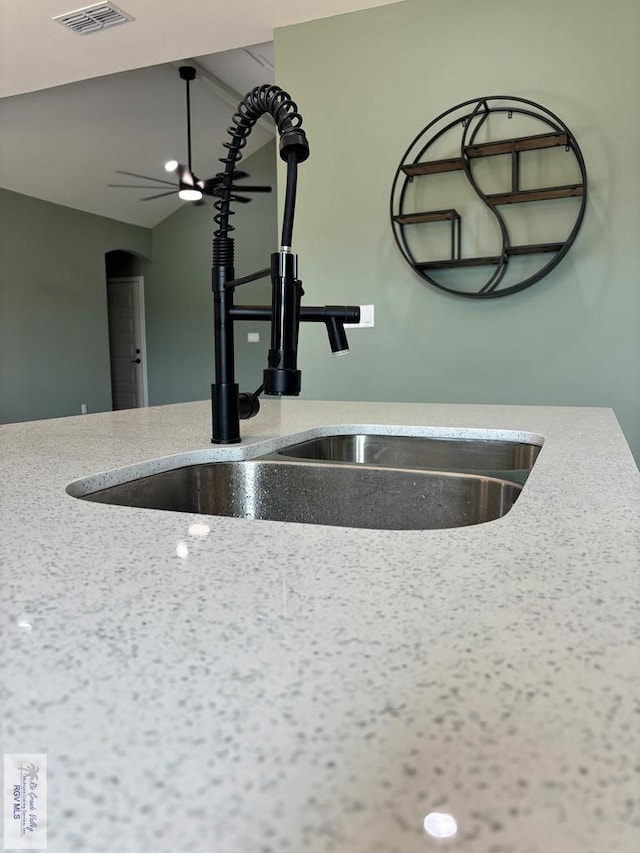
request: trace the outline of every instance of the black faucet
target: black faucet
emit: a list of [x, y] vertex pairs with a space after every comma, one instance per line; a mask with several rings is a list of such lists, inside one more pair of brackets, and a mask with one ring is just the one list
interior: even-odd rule
[[[301, 388], [301, 372], [297, 367], [299, 322], [325, 322], [332, 352], [336, 355], [349, 351], [343, 323], [359, 323], [360, 306], [301, 307], [302, 285], [298, 277], [297, 256], [291, 249], [297, 178], [297, 165], [309, 157], [309, 148], [297, 106], [286, 92], [276, 86], [265, 85], [252, 89], [239, 105], [228, 131], [232, 141], [223, 143], [228, 152], [222, 160], [226, 169], [218, 175], [216, 228], [213, 241], [212, 285], [214, 297], [215, 381], [212, 385], [212, 443], [225, 444], [241, 442], [239, 420], [253, 417], [259, 411], [259, 394], [278, 396], [297, 396]], [[231, 201], [235, 201], [233, 181], [239, 174], [236, 169], [248, 136], [257, 120], [266, 113], [272, 115], [278, 131], [280, 157], [288, 164], [281, 244], [279, 250], [272, 254], [270, 267], [240, 278], [234, 278], [234, 240], [229, 235], [234, 229], [229, 223]], [[235, 378], [233, 324], [237, 320], [271, 321], [271, 340], [267, 365], [261, 386], [252, 394], [240, 393]], [[233, 293], [236, 287], [262, 278], [271, 275], [272, 287], [271, 306], [234, 305]]]

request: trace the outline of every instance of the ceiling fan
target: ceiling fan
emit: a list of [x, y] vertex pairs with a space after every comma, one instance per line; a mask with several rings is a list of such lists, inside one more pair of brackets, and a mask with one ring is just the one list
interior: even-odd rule
[[[108, 184], [108, 187], [163, 190], [163, 192], [139, 199], [144, 202], [175, 194], [176, 189], [181, 200], [203, 204], [205, 196], [217, 197], [221, 181], [217, 176], [205, 179], [199, 179], [192, 170], [190, 84], [196, 77], [196, 69], [191, 66], [182, 66], [178, 69], [180, 77], [186, 84], [187, 146], [187, 165], [181, 164], [174, 160], [170, 160], [165, 163], [165, 171], [176, 174], [177, 182], [157, 178], [121, 170], [116, 170], [117, 174], [154, 182], [152, 185], [124, 184]], [[271, 186], [244, 186], [241, 191], [251, 193], [271, 193]], [[242, 195], [233, 194], [232, 201], [246, 203], [252, 200]], [[249, 177], [248, 172], [236, 171], [233, 176], [234, 181]]]

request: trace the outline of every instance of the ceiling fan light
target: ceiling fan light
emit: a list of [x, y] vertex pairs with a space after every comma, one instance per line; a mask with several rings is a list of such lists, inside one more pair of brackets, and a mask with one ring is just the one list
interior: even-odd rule
[[174, 159], [165, 162], [164, 167], [165, 171], [170, 172], [168, 173], [174, 172], [177, 170], [179, 163]]
[[197, 201], [201, 200], [203, 196], [202, 192], [198, 189], [190, 188], [184, 188], [184, 187], [179, 190], [178, 194], [180, 199], [184, 201]]

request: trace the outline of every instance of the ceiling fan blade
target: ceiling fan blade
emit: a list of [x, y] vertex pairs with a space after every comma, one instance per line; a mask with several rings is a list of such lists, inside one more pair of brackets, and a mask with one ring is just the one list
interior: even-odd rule
[[252, 199], [241, 196], [232, 195], [231, 198], [232, 201], [242, 203], [249, 203]]
[[[156, 185], [150, 185], [114, 184], [108, 184], [107, 187], [124, 188], [147, 189], [164, 189], [164, 187]], [[174, 183], [175, 188], [177, 189], [178, 185]]]
[[198, 186], [204, 194], [209, 195], [213, 195], [217, 187], [221, 185], [221, 181], [216, 177], [212, 177], [198, 182]]
[[270, 193], [272, 190], [272, 188], [268, 186], [243, 186], [240, 188], [242, 192], [259, 193]]
[[[217, 174], [216, 176], [205, 179], [198, 182], [199, 188], [207, 195], [214, 195], [216, 189], [222, 184], [222, 180]], [[242, 171], [235, 171], [232, 175], [232, 182], [249, 177], [249, 173]], [[271, 192], [270, 188], [263, 190], [250, 190], [253, 191], [260, 191]], [[243, 191], [250, 188], [242, 187]]]
[[154, 181], [155, 183], [164, 184], [171, 186], [175, 186], [176, 183], [141, 174], [128, 172], [129, 171], [116, 170], [116, 173], [147, 180]]
[[[197, 185], [205, 195], [216, 197], [221, 197], [221, 183], [215, 179], [208, 179], [203, 181], [199, 181]], [[236, 187], [232, 185], [231, 189], [232, 193], [236, 189], [241, 189], [242, 192], [255, 193], [270, 193], [273, 188], [266, 186], [246, 186]]]
[[194, 173], [186, 166], [179, 164], [175, 171], [181, 186], [184, 186], [190, 188], [200, 188], [201, 183]]
[[175, 190], [165, 192], [151, 196], [140, 199], [141, 201], [145, 201], [157, 199], [163, 197], [172, 195], [176, 195]]

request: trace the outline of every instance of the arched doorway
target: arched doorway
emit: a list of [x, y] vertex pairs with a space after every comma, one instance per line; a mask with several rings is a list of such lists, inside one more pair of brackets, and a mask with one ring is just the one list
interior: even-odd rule
[[128, 251], [114, 250], [105, 254], [111, 376], [112, 408], [116, 410], [143, 407], [148, 405], [147, 357], [146, 348], [144, 285], [144, 259]]

